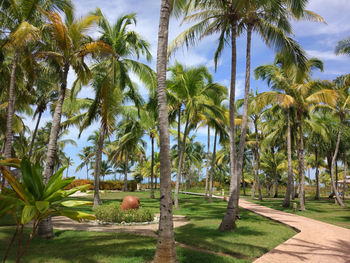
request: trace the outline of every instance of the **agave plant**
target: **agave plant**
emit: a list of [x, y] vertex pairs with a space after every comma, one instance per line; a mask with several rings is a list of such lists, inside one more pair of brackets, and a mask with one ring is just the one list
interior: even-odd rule
[[[56, 216], [64, 216], [79, 222], [85, 219], [95, 220], [94, 216], [89, 214], [69, 209], [72, 207], [84, 205], [91, 205], [94, 203], [86, 201], [66, 200], [67, 197], [87, 186], [81, 186], [66, 191], [63, 189], [75, 180], [71, 178], [64, 179], [62, 178], [65, 167], [62, 168], [53, 175], [45, 186], [42, 175], [43, 170], [39, 163], [31, 164], [28, 159], [19, 160], [17, 159], [8, 159], [0, 161], [0, 171], [11, 186], [8, 190], [6, 187], [0, 195], [0, 218], [6, 214], [11, 214], [16, 222], [16, 229], [4, 257], [3, 262], [5, 262], [10, 250], [14, 243], [17, 236], [19, 240], [19, 248], [16, 262], [20, 262], [20, 260], [27, 249], [35, 234], [38, 226], [41, 221], [49, 217]], [[29, 238], [27, 242], [23, 247], [21, 243], [24, 225], [32, 222], [32, 230]], [[16, 167], [20, 169], [22, 176], [22, 183], [4, 166]]]

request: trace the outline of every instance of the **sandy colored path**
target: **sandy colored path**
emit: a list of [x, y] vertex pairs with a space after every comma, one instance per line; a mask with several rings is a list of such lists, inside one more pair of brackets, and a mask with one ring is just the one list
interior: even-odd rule
[[285, 224], [296, 229], [300, 232], [290, 239], [275, 248], [255, 261], [257, 263], [295, 263], [299, 262], [330, 263], [350, 263], [350, 230], [340, 227], [315, 220], [300, 216], [276, 210], [255, 204], [242, 199], [240, 199], [239, 205], [244, 208], [260, 215], [267, 217]]
[[[55, 229], [66, 230], [73, 230], [103, 232], [121, 232], [149, 236], [157, 238], [157, 234], [155, 233], [158, 229], [158, 223], [153, 224], [141, 225], [132, 225], [128, 226], [112, 225], [108, 224], [108, 225], [97, 224], [92, 222], [87, 222], [79, 223], [68, 218], [60, 216], [56, 217], [53, 217], [53, 224]], [[190, 222], [184, 216], [180, 215], [174, 215], [173, 217], [174, 223], [174, 227], [179, 227], [187, 224]]]
[[[289, 226], [298, 231], [296, 235], [254, 261], [256, 263], [297, 263], [301, 262], [306, 263], [350, 263], [350, 229], [340, 227], [315, 220], [300, 216], [276, 210], [249, 202], [240, 198], [239, 203], [240, 207]], [[218, 196], [213, 197], [221, 199], [224, 197]], [[193, 194], [195, 193], [184, 192], [184, 194]], [[203, 195], [197, 193], [194, 195]]]

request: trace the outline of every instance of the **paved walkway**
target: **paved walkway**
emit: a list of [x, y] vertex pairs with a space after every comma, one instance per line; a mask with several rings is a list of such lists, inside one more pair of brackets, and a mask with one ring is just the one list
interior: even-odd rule
[[[124, 226], [108, 224], [104, 225], [91, 222], [85, 222], [79, 223], [68, 218], [60, 216], [52, 217], [54, 227], [55, 229], [64, 230], [90, 231], [101, 232], [126, 233], [137, 235], [146, 236], [157, 238], [156, 230], [157, 232], [159, 223], [144, 225], [134, 225]], [[202, 252], [220, 256], [233, 257], [232, 255], [220, 252], [217, 252], [181, 243], [176, 241], [175, 244], [180, 247], [191, 250], [195, 250], [199, 252]], [[174, 228], [186, 225], [190, 222], [185, 216], [179, 215], [173, 215]]]
[[[307, 263], [350, 263], [350, 229], [343, 228], [308, 218], [276, 210], [249, 202], [241, 198], [239, 202], [239, 206], [255, 213], [287, 225], [300, 232], [299, 233], [256, 260], [255, 263], [296, 263], [300, 262]], [[219, 195], [214, 197], [222, 199]]]
[[[158, 229], [158, 223], [142, 225], [127, 225], [125, 226], [109, 224], [99, 224], [91, 222], [87, 222], [79, 223], [68, 218], [60, 216], [52, 218], [54, 227], [55, 229], [66, 230], [73, 230], [103, 232], [121, 232], [134, 234], [139, 235], [149, 236], [157, 238], [156, 232]], [[190, 222], [184, 216], [180, 215], [174, 215], [173, 217], [174, 223], [174, 227], [179, 227], [187, 224]]]

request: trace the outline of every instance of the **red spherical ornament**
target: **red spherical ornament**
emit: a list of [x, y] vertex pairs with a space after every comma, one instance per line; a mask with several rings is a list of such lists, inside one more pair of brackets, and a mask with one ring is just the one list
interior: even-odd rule
[[140, 202], [138, 198], [134, 196], [126, 196], [123, 200], [121, 207], [121, 211], [122, 210], [139, 209]]

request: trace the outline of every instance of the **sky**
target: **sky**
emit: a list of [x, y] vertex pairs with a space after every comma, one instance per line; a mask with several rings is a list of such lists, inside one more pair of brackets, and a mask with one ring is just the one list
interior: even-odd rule
[[[335, 55], [334, 49], [338, 41], [350, 36], [350, 25], [348, 17], [350, 10], [350, 0], [310, 0], [307, 9], [315, 12], [323, 17], [326, 23], [316, 23], [305, 21], [293, 22], [295, 38], [302, 46], [309, 56], [321, 59], [324, 63], [324, 72], [315, 72], [313, 76], [316, 79], [325, 79], [332, 80], [342, 74], [349, 73], [350, 61], [348, 57]], [[77, 17], [84, 16], [98, 7], [113, 24], [119, 16], [131, 13], [137, 13], [137, 25], [133, 29], [151, 43], [151, 51], [153, 59], [150, 65], [155, 70], [160, 0], [73, 0]], [[188, 50], [184, 48], [177, 51], [170, 61], [170, 66], [176, 60], [184, 65], [191, 66], [206, 65], [212, 73], [215, 81], [228, 87], [230, 78], [230, 59], [231, 55], [229, 46], [223, 53], [216, 72], [214, 70], [213, 56], [217, 45], [217, 36], [214, 35], [204, 39], [197, 45]], [[70, 171], [70, 175], [79, 178], [86, 178], [85, 169], [75, 172], [76, 168], [80, 162], [77, 154], [83, 147], [89, 145], [87, 139], [90, 134], [99, 128], [100, 123], [96, 122], [82, 133], [78, 139], [78, 128], [71, 128], [68, 137], [77, 141], [77, 147], [68, 145], [65, 149], [66, 155], [72, 157], [74, 164]], [[252, 44], [252, 70], [260, 65], [272, 63], [274, 58], [274, 52], [265, 45], [257, 35], [253, 35]], [[244, 90], [245, 66], [245, 51], [246, 43], [244, 34], [238, 41], [237, 55], [238, 54], [236, 98], [242, 98]], [[170, 22], [169, 43], [189, 26], [185, 24], [180, 25], [182, 21], [172, 18]], [[252, 75], [251, 88], [260, 92], [268, 90], [267, 83], [256, 81]], [[197, 130], [197, 140], [206, 145], [207, 128]], [[89, 87], [85, 87], [78, 95], [83, 98], [88, 97], [93, 99], [94, 93]], [[43, 116], [41, 126], [53, 119], [47, 111]], [[139, 84], [140, 93], [147, 99], [147, 91], [136, 78], [135, 82]], [[30, 129], [34, 129], [35, 122], [28, 116], [25, 121]], [[72, 85], [75, 77], [71, 70], [68, 80], [68, 88]], [[90, 34], [94, 36], [99, 36], [95, 28]], [[150, 143], [148, 143], [147, 152], [150, 153]]]

